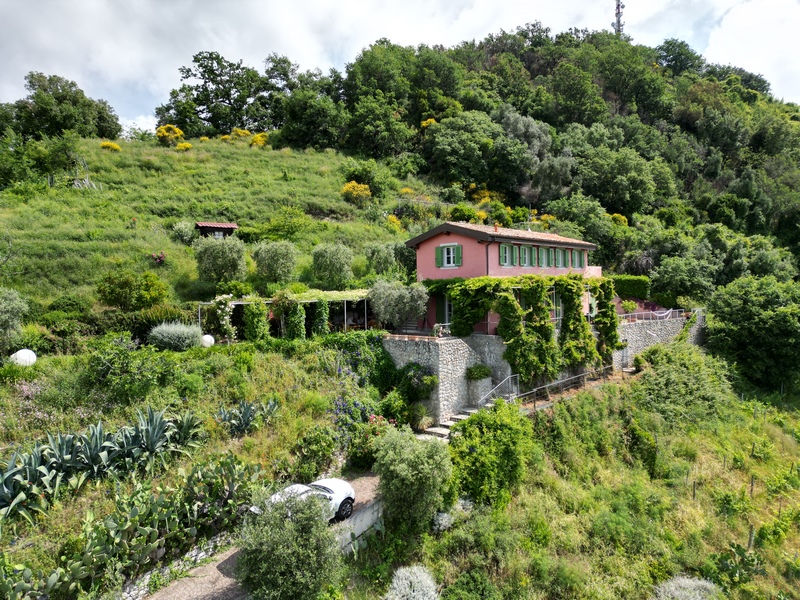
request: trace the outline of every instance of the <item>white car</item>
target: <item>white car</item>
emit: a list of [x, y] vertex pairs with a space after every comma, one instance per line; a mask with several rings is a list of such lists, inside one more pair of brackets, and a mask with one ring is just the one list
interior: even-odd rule
[[[351, 485], [346, 481], [334, 478], [326, 478], [307, 484], [293, 484], [271, 496], [269, 502], [278, 502], [293, 496], [302, 498], [312, 495], [318, 496], [325, 500], [328, 511], [327, 515], [329, 519], [343, 520], [348, 518], [352, 515], [355, 498], [355, 492]], [[260, 508], [253, 506], [249, 510], [256, 514], [262, 513]]]

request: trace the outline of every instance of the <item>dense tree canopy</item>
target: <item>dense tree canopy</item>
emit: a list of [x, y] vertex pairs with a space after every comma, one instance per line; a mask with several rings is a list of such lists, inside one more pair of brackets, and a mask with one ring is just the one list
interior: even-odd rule
[[121, 134], [122, 128], [112, 107], [104, 100], [94, 100], [86, 96], [74, 81], [55, 75], [48, 76], [38, 72], [29, 72], [25, 79], [29, 95], [9, 105], [0, 105], [0, 126], [9, 127], [26, 139], [40, 139], [59, 136], [66, 131], [72, 131], [81, 137], [97, 137], [115, 139]]

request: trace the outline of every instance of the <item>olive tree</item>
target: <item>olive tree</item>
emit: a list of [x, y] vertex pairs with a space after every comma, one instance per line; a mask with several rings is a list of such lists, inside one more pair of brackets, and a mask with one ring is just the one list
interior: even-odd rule
[[391, 282], [383, 280], [378, 280], [369, 291], [368, 298], [375, 317], [382, 323], [397, 327], [410, 320], [421, 317], [426, 311], [429, 296], [427, 290], [423, 284], [417, 283], [407, 286], [398, 281]]
[[254, 500], [260, 511], [259, 515], [250, 514], [243, 525], [239, 542], [241, 550], [237, 565], [237, 576], [242, 585], [254, 600], [316, 600], [325, 586], [338, 579], [342, 556], [335, 529], [329, 527], [322, 502], [314, 496], [303, 498], [291, 495], [277, 502], [270, 502], [267, 492], [255, 495]]
[[198, 273], [201, 279], [215, 283], [240, 279], [246, 274], [245, 253], [244, 243], [234, 235], [218, 239], [210, 237], [200, 238], [193, 243], [197, 263]]
[[270, 282], [283, 283], [290, 282], [293, 278], [299, 253], [295, 245], [289, 241], [277, 241], [275, 242], [262, 242], [256, 245], [252, 254], [253, 258], [256, 263], [258, 273], [264, 276]]
[[338, 244], [321, 244], [316, 246], [312, 252], [312, 269], [314, 277], [325, 289], [343, 289], [353, 277], [352, 265], [353, 259], [353, 251], [345, 245], [337, 243]]
[[442, 507], [446, 490], [451, 478], [452, 466], [447, 446], [435, 440], [418, 440], [408, 427], [401, 429], [391, 428], [382, 436], [376, 440], [376, 457], [374, 469], [380, 476], [379, 489], [385, 504], [386, 523], [397, 529], [404, 529], [410, 533], [423, 531], [427, 529], [435, 513]]

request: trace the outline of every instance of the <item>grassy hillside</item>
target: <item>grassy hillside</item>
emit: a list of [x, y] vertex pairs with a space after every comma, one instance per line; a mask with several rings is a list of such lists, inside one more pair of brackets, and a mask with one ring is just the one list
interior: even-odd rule
[[[81, 140], [79, 150], [89, 169], [78, 174], [94, 182], [98, 189], [73, 189], [68, 182], [50, 189], [43, 185], [22, 184], [0, 193], [0, 219], [17, 255], [9, 267], [6, 284], [35, 299], [46, 300], [69, 291], [87, 294], [104, 271], [121, 267], [143, 270], [154, 266], [150, 254], [165, 251], [167, 260], [158, 273], [178, 289], [178, 300], [193, 299], [191, 281], [197, 278], [190, 250], [170, 238], [171, 225], [179, 221], [235, 221], [242, 227], [274, 226], [275, 237], [292, 239], [306, 255], [316, 243], [344, 241], [358, 253], [369, 242], [405, 239], [387, 223], [382, 209], [360, 210], [341, 199], [340, 190], [345, 182], [342, 167], [347, 159], [336, 152], [295, 151], [250, 148], [246, 141], [227, 143], [217, 139], [194, 143], [192, 150], [183, 153], [148, 142], [120, 142], [121, 152], [101, 150], [99, 140]], [[421, 182], [409, 182], [420, 194], [425, 190]]]

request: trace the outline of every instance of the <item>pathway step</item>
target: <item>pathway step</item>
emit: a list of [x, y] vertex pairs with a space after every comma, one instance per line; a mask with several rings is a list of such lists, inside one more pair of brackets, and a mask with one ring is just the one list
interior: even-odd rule
[[476, 414], [481, 409], [477, 408], [466, 408], [465, 410], [464, 408], [464, 413], [471, 415]]
[[453, 419], [440, 422], [438, 427], [444, 427], [449, 429], [457, 423], [457, 420], [454, 420], [454, 417]]
[[456, 422], [465, 420], [469, 418], [473, 413], [459, 413], [461, 414], [453, 415], [450, 420], [456, 421]]
[[445, 427], [430, 427], [425, 430], [425, 433], [439, 437], [445, 438], [449, 437], [450, 433], [449, 429]]

